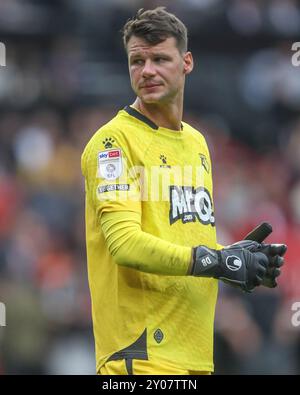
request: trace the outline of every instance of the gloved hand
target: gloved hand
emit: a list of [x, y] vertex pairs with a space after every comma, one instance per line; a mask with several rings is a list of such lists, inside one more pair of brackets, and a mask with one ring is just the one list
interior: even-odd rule
[[204, 246], [198, 246], [193, 249], [193, 260], [190, 274], [195, 276], [208, 277], [219, 279], [232, 286], [237, 287], [247, 292], [252, 292], [254, 288], [262, 283], [269, 264], [269, 260], [266, 254], [259, 251], [260, 247], [260, 244], [256, 242], [252, 242], [252, 248], [257, 250], [257, 252], [251, 252], [249, 248], [244, 248], [238, 243], [244, 243], [248, 247], [248, 244], [243, 241], [226, 247], [220, 250], [211, 249]]
[[284, 264], [284, 259], [283, 257], [287, 250], [287, 246], [284, 244], [275, 244], [257, 243], [256, 241], [248, 240], [244, 240], [234, 244], [240, 246], [238, 247], [244, 248], [253, 253], [261, 252], [261, 253], [265, 254], [268, 259], [268, 263], [266, 268], [266, 272], [263, 278], [261, 285], [269, 288], [273, 288], [277, 286], [277, 282], [276, 279], [281, 273], [280, 267]]

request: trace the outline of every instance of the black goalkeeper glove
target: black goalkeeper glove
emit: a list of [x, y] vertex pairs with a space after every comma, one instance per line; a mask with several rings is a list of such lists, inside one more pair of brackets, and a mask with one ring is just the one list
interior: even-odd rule
[[[261, 284], [266, 273], [269, 261], [265, 253], [259, 252], [252, 252], [236, 243], [219, 250], [210, 249], [204, 246], [198, 246], [193, 249], [193, 262], [190, 274], [195, 276], [208, 277], [219, 279], [232, 286], [237, 287], [247, 292], [251, 292], [257, 286]], [[252, 242], [254, 247], [259, 249], [259, 243]]]
[[[287, 246], [284, 244], [267, 244], [263, 243], [266, 238], [272, 233], [272, 227], [268, 222], [263, 222], [255, 228], [243, 238], [249, 243], [246, 244], [242, 242], [241, 247], [246, 248], [252, 252], [262, 251], [268, 257], [269, 263], [267, 269], [266, 274], [263, 279], [262, 285], [271, 288], [277, 287], [277, 283], [276, 278], [281, 274], [280, 267], [284, 264], [284, 260], [283, 256], [287, 250]], [[260, 243], [259, 249], [256, 248], [256, 244], [252, 244], [251, 241], [254, 241]]]
[[273, 244], [257, 243], [256, 241], [248, 240], [244, 240], [234, 244], [254, 253], [259, 252], [265, 254], [268, 260], [268, 263], [266, 267], [266, 272], [263, 278], [261, 285], [270, 288], [274, 288], [278, 285], [276, 279], [281, 273], [280, 267], [284, 264], [284, 259], [283, 257], [287, 250], [287, 246], [284, 244]]

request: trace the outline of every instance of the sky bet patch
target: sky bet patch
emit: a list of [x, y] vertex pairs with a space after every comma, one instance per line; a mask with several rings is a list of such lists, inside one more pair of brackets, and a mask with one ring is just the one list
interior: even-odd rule
[[118, 178], [122, 173], [123, 168], [122, 163], [122, 153], [120, 149], [112, 149], [110, 150], [102, 151], [98, 153], [98, 173], [99, 177], [108, 180], [114, 180]]

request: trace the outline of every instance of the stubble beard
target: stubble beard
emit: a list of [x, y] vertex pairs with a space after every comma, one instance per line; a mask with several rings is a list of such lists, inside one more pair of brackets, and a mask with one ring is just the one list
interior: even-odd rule
[[139, 99], [146, 104], [166, 104], [173, 101], [177, 95], [178, 95], [179, 91], [174, 89], [175, 90], [170, 90], [166, 92], [159, 93], [159, 94], [155, 93], [151, 94], [143, 94], [138, 92], [135, 92]]

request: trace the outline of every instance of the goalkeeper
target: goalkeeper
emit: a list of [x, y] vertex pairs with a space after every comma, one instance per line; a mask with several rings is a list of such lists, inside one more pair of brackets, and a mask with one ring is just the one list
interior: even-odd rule
[[287, 246], [264, 244], [262, 238], [241, 241], [226, 247], [218, 245], [216, 235], [211, 160], [205, 139], [201, 133], [182, 120], [185, 78], [193, 71], [193, 57], [187, 46], [187, 29], [181, 21], [161, 7], [152, 10], [139, 10], [135, 17], [125, 24], [123, 34], [132, 88], [137, 97], [134, 103], [119, 111], [113, 119], [98, 130], [87, 145], [82, 156], [82, 171], [85, 177], [86, 203], [86, 235], [89, 283], [92, 303], [92, 315], [96, 349], [96, 369], [99, 374], [208, 374], [214, 371], [213, 356], [213, 326], [219, 279], [246, 292], [251, 292], [258, 286], [275, 287]]

